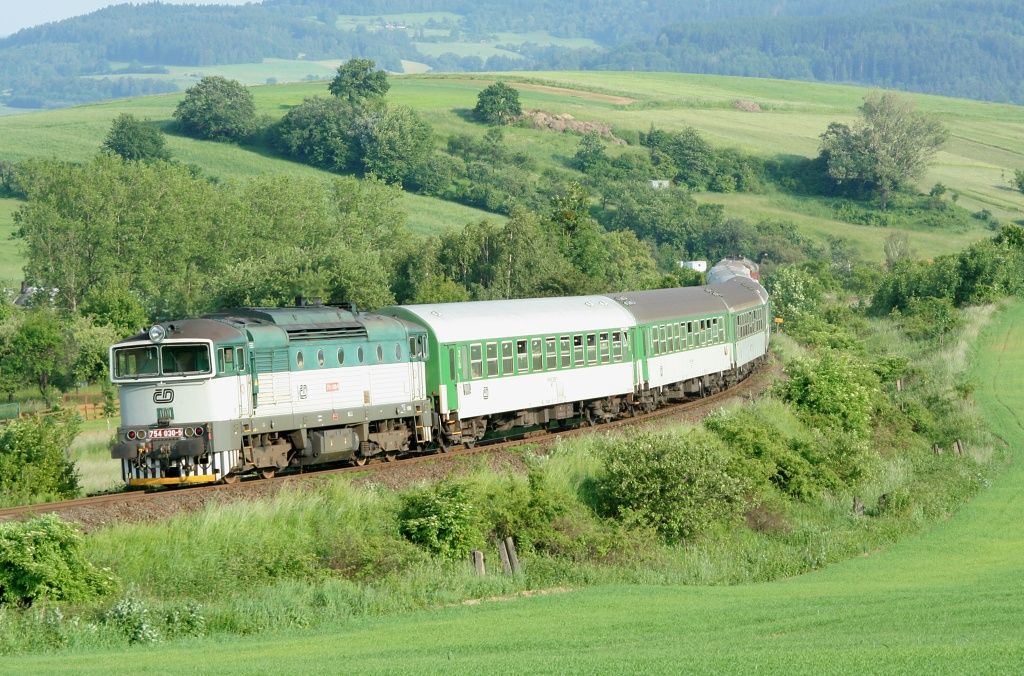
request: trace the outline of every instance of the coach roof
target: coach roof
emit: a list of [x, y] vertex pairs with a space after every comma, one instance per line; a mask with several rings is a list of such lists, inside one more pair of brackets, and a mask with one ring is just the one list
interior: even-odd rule
[[430, 328], [441, 343], [489, 340], [517, 336], [568, 334], [603, 329], [629, 328], [635, 325], [634, 317], [617, 303], [605, 296], [579, 296], [569, 297], [395, 306], [382, 309], [382, 313], [410, 318]]

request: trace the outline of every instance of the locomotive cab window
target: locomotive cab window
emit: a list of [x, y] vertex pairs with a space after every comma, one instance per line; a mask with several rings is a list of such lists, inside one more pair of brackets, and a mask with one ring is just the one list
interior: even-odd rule
[[243, 349], [239, 347], [235, 349], [235, 357], [236, 367], [238, 371], [244, 373], [246, 370], [246, 366]]
[[167, 375], [206, 374], [211, 373], [210, 356], [210, 351], [207, 345], [165, 344], [161, 348], [160, 360], [162, 364], [162, 374]]
[[115, 362], [114, 369], [115, 376], [119, 378], [142, 377], [160, 375], [158, 349], [154, 346], [134, 348], [123, 348], [114, 350], [114, 358]]

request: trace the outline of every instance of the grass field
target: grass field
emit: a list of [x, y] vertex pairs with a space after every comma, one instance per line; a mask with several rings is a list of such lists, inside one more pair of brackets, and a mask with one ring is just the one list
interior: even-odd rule
[[[653, 126], [671, 129], [695, 126], [717, 145], [736, 147], [768, 157], [780, 155], [815, 155], [819, 136], [832, 120], [852, 120], [867, 90], [859, 87], [761, 79], [657, 73], [551, 72], [502, 74], [501, 79], [518, 80], [523, 107], [570, 114], [579, 119], [606, 122], [621, 130], [644, 131]], [[1000, 221], [1024, 220], [1024, 196], [1007, 185], [1014, 169], [1024, 168], [1024, 107], [910, 94], [920, 108], [938, 115], [951, 129], [951, 139], [920, 186], [924, 189], [939, 181], [959, 195], [959, 204], [971, 211], [987, 209]], [[117, 101], [24, 115], [0, 117], [0, 159], [16, 161], [37, 156], [84, 159], [96, 152], [114, 116], [123, 111], [167, 125], [180, 94]], [[418, 109], [433, 126], [439, 146], [453, 133], [481, 134], [483, 128], [466, 120], [480, 90], [495, 79], [485, 74], [394, 76], [389, 100]], [[849, 238], [864, 254], [880, 260], [882, 243], [892, 230], [853, 225], [825, 216], [801, 200], [779, 195], [725, 195], [710, 193], [699, 197], [704, 201], [725, 203], [728, 216], [754, 220], [764, 217], [789, 220], [814, 236], [838, 235]], [[173, 136], [167, 142], [175, 158], [202, 167], [209, 175], [239, 180], [268, 172], [327, 177], [327, 173], [249, 149]], [[528, 152], [542, 169], [564, 166], [578, 146], [579, 136], [510, 127], [505, 134], [511, 148]], [[413, 231], [429, 232], [490, 216], [483, 212], [433, 199], [410, 196], [406, 199]], [[260, 113], [277, 118], [305, 97], [327, 94], [323, 81], [252, 88]], [[910, 240], [921, 255], [946, 254], [990, 233], [981, 225], [965, 233], [911, 231]], [[759, 103], [762, 113], [737, 111], [732, 103], [740, 99]], [[280, 68], [303, 68], [315, 62], [279, 61]], [[245, 79], [245, 68], [257, 73], [262, 64], [248, 64], [232, 76]]]
[[9, 288], [17, 286], [22, 278], [22, 258], [20, 250], [20, 243], [12, 239], [12, 235], [15, 229], [13, 215], [19, 204], [18, 200], [10, 199], [0, 199], [0, 287]]
[[1024, 515], [1024, 464], [1024, 303], [1000, 310], [982, 333], [972, 357], [972, 378], [978, 385], [976, 398], [989, 426], [1007, 443], [1011, 460], [994, 483], [959, 512], [921, 536], [813, 573], [773, 583], [725, 587], [623, 586], [570, 590], [518, 599], [495, 600], [380, 619], [361, 619], [325, 629], [235, 640], [228, 646], [207, 640], [167, 644], [156, 648], [27, 658], [5, 657], [4, 667], [14, 673], [103, 673], [151, 670], [167, 673], [321, 672], [328, 665], [344, 665], [345, 671], [402, 673], [480, 671], [491, 673], [637, 672], [650, 673], [708, 672], [829, 673], [864, 671], [875, 673], [1015, 673], [1024, 658], [1019, 622], [1024, 595], [1024, 546], [1018, 530]]

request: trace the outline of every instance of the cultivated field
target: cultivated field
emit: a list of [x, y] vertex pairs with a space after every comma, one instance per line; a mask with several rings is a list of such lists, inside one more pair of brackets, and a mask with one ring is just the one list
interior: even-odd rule
[[972, 378], [978, 385], [976, 396], [988, 425], [1006, 442], [1011, 460], [996, 481], [960, 511], [922, 535], [808, 575], [766, 584], [713, 587], [638, 586], [559, 590], [528, 598], [496, 600], [382, 619], [359, 619], [325, 629], [232, 640], [230, 647], [210, 641], [187, 642], [149, 649], [29, 658], [5, 658], [3, 667], [17, 673], [40, 672], [112, 673], [152, 669], [164, 673], [191, 673], [198, 669], [221, 673], [318, 672], [343, 663], [345, 671], [404, 673], [468, 671], [503, 672], [736, 672], [807, 673], [863, 671], [890, 673], [1015, 673], [1024, 657], [1019, 625], [1024, 579], [1024, 546], [1018, 532], [1024, 509], [1020, 488], [1024, 474], [1024, 305], [1019, 302], [999, 312], [983, 331], [973, 355]]

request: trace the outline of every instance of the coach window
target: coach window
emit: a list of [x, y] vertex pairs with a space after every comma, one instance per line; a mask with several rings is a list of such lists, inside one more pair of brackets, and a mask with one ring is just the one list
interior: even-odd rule
[[587, 343], [587, 363], [592, 364], [597, 362], [597, 338], [596, 334], [587, 334], [586, 339]]
[[482, 348], [480, 344], [472, 344], [470, 348], [471, 378], [481, 378], [483, 374], [482, 365]]
[[417, 349], [417, 338], [411, 337], [408, 342], [409, 342], [409, 353], [411, 359], [416, 358], [420, 356]]
[[621, 361], [623, 355], [622, 352], [622, 334], [619, 332], [613, 332], [611, 337], [612, 355], [613, 361]]
[[451, 382], [457, 382], [456, 371], [456, 347], [454, 346], [447, 347], [449, 364], [449, 376]]
[[663, 324], [660, 328], [660, 332], [661, 348], [663, 353], [668, 353], [670, 350], [670, 343], [668, 338], [668, 334], [667, 327]]
[[571, 340], [570, 336], [561, 336], [559, 339], [559, 346], [561, 358], [561, 368], [568, 368], [572, 366], [571, 349]]
[[524, 373], [528, 371], [529, 363], [528, 344], [526, 340], [518, 340], [516, 343], [517, 369], [520, 373]]
[[498, 372], [498, 346], [496, 342], [486, 343], [487, 371], [487, 377], [497, 376]]
[[242, 348], [235, 348], [235, 360], [237, 368], [239, 372], [246, 372], [246, 367], [243, 350]]
[[601, 363], [604, 364], [608, 363], [610, 359], [609, 333], [602, 333], [598, 335], [599, 358]]
[[301, 350], [296, 353], [296, 364], [298, 369], [304, 369], [304, 356]]
[[542, 339], [538, 338], [533, 338], [531, 341], [531, 352], [532, 370], [536, 372], [543, 369]]
[[514, 367], [514, 358], [513, 345], [511, 341], [506, 341], [502, 343], [502, 373], [505, 375], [509, 375], [513, 373]]
[[555, 370], [557, 367], [556, 340], [554, 337], [549, 337], [545, 339], [546, 361], [546, 370]]
[[659, 343], [656, 337], [656, 329], [652, 327], [648, 333], [648, 342], [650, 350], [651, 355], [655, 356], [659, 354]]
[[583, 335], [573, 335], [573, 351], [574, 355], [573, 360], [574, 365], [578, 367], [584, 365]]

